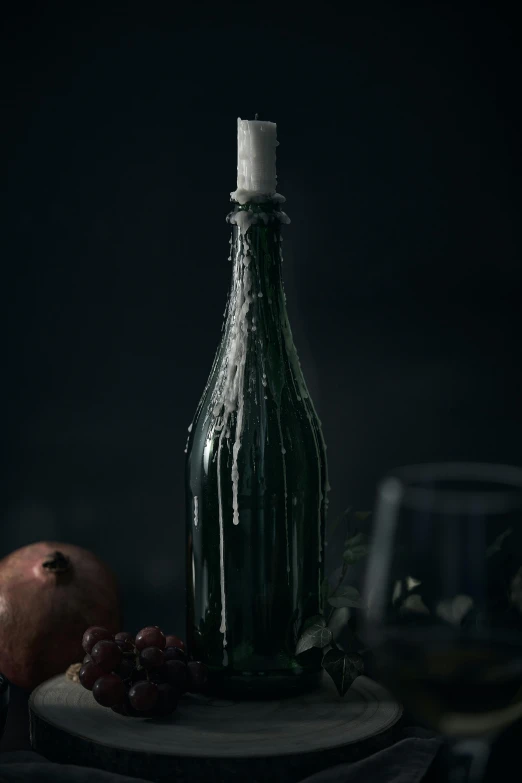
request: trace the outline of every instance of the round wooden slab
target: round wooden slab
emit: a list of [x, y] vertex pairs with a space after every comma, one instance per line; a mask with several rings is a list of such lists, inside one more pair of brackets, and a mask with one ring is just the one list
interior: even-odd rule
[[33, 749], [53, 761], [92, 766], [161, 783], [168, 781], [212, 783], [228, 783], [244, 776], [251, 783], [272, 782], [294, 783], [328, 766], [362, 758], [392, 743], [394, 739], [393, 729], [402, 712], [400, 705], [378, 684], [364, 676], [358, 677], [344, 697], [339, 697], [329, 677], [325, 675], [320, 688], [308, 694], [274, 701], [229, 701], [188, 694], [182, 698], [174, 715], [167, 719], [126, 718], [98, 705], [89, 691], [60, 674], [34, 689], [29, 702], [31, 741]]

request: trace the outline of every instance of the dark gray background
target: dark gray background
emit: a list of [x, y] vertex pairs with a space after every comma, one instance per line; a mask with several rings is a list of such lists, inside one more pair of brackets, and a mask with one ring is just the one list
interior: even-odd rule
[[195, 3], [168, 11], [173, 4], [105, 3], [19, 3], [3, 20], [2, 58], [7, 197], [3, 215], [3, 307], [7, 317], [7, 348], [3, 387], [6, 397], [0, 556], [32, 541], [50, 538], [90, 547], [114, 567], [122, 584], [128, 629], [152, 622], [183, 633], [184, 448], [187, 430], [207, 377], [219, 337], [230, 274], [226, 217], [236, 181], [236, 116], [274, 120], [279, 125], [278, 172], [292, 224], [285, 228], [285, 282], [295, 339], [329, 447], [332, 517], [348, 505], [371, 508], [377, 478], [397, 464], [440, 459], [465, 459], [521, 463], [522, 428], [519, 342], [515, 335], [520, 309], [520, 40], [508, 4], [366, 2], [341, 4]]

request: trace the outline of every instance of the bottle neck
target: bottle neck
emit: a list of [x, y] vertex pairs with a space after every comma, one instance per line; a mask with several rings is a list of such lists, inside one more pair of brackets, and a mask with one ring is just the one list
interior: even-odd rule
[[232, 226], [231, 251], [231, 258], [233, 265], [232, 286], [227, 321], [236, 323], [240, 321], [254, 333], [259, 330], [268, 331], [286, 316], [286, 306], [282, 273], [282, 248], [281, 225], [289, 222], [288, 217], [281, 211], [278, 202], [271, 202], [239, 205], [229, 214], [228, 219]]
[[309, 398], [293, 339], [287, 312], [282, 273], [281, 224], [290, 222], [288, 218], [278, 207], [280, 202], [237, 205], [227, 218], [233, 227], [230, 256], [234, 266], [221, 344], [215, 362], [217, 377], [210, 407], [213, 416], [222, 418], [219, 425], [226, 433], [229, 413], [237, 410], [239, 433], [241, 432], [245, 390], [265, 387], [266, 393], [279, 407], [284, 387], [293, 388], [296, 400], [304, 400]]

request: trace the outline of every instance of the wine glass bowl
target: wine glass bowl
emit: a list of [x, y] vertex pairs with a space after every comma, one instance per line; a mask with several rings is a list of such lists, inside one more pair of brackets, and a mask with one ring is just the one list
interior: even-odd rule
[[362, 634], [373, 655], [378, 676], [394, 695], [401, 699], [412, 716], [453, 740], [491, 738], [522, 715], [522, 470], [511, 466], [465, 463], [413, 465], [392, 471], [378, 486], [374, 532], [363, 585], [364, 623]]

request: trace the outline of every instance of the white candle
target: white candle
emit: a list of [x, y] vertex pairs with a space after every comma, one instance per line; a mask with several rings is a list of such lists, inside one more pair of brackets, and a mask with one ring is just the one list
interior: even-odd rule
[[276, 191], [277, 182], [276, 169], [276, 148], [278, 144], [276, 132], [277, 128], [276, 123], [258, 120], [242, 120], [238, 117], [238, 136], [237, 190], [231, 194], [231, 198], [241, 204], [245, 204], [249, 201], [261, 201], [263, 196], [273, 196]]

